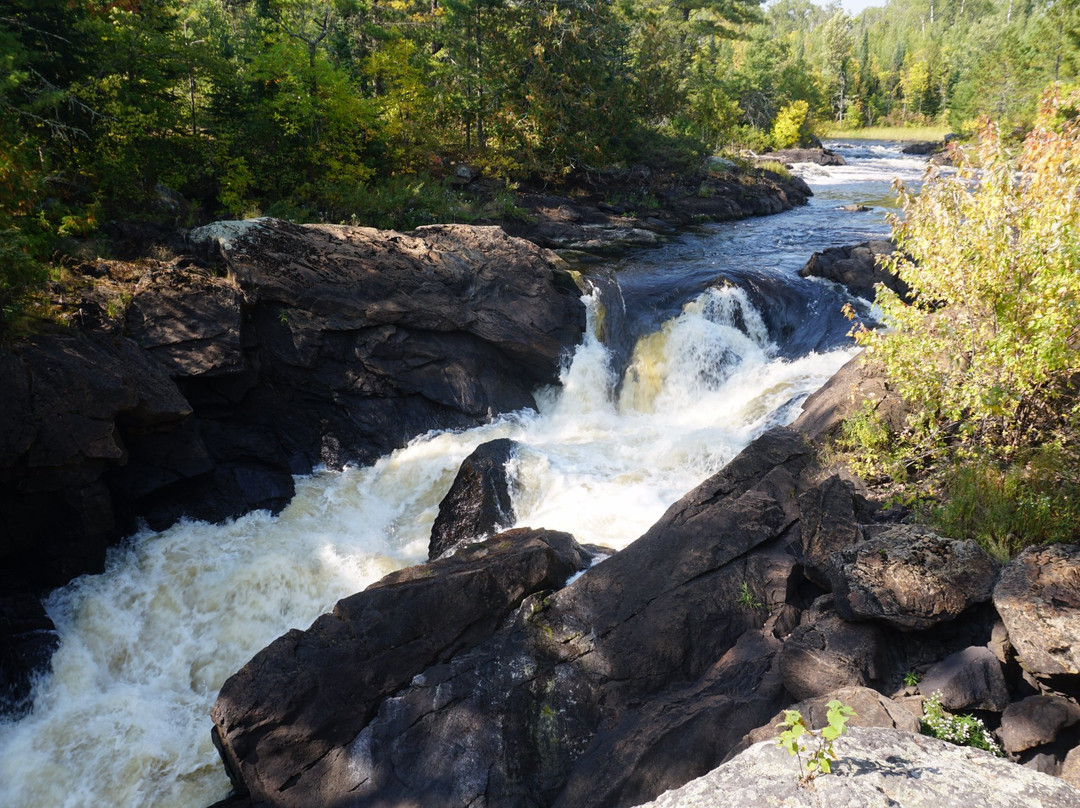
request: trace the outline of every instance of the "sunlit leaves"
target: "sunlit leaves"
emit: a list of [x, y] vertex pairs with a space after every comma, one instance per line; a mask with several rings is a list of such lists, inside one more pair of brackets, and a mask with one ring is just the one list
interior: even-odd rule
[[1053, 90], [1045, 97], [1042, 117], [1015, 159], [1009, 154], [995, 126], [984, 130], [975, 162], [963, 159], [955, 175], [932, 173], [919, 196], [903, 195], [904, 217], [894, 222], [894, 235], [901, 248], [890, 265], [915, 292], [914, 306], [885, 291], [878, 296], [892, 329], [863, 337], [884, 361], [903, 396], [962, 438], [1006, 456], [1055, 425], [1056, 399], [1070, 391], [1080, 364], [1080, 202], [1080, 128], [1075, 120], [1054, 121], [1063, 99]]

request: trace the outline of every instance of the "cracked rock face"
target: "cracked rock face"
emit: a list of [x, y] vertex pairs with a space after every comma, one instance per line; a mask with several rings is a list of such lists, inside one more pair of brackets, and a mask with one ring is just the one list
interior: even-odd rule
[[1037, 677], [1080, 676], [1080, 545], [1059, 545], [1028, 549], [1006, 566], [993, 593], [994, 603], [1008, 631], [1008, 636], [1023, 667]]
[[956, 618], [971, 605], [989, 600], [998, 574], [998, 564], [974, 542], [947, 539], [911, 525], [895, 525], [882, 529], [875, 537], [833, 554], [828, 575], [834, 592], [837, 612], [846, 620], [873, 620], [903, 630], [922, 630]]

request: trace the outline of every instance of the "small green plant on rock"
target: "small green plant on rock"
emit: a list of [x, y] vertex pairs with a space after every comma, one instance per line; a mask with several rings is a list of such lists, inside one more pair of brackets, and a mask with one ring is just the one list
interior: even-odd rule
[[957, 716], [947, 713], [941, 704], [941, 692], [937, 691], [925, 699], [923, 706], [924, 715], [921, 724], [923, 734], [961, 746], [967, 746], [988, 751], [999, 757], [1005, 756], [1002, 749], [981, 720], [971, 715]]
[[914, 671], [908, 671], [903, 678], [904, 687], [915, 687], [920, 682], [920, 675]]
[[739, 604], [748, 608], [755, 610], [764, 608], [764, 604], [750, 591], [748, 582], [744, 581], [738, 599]]
[[[798, 759], [800, 773], [805, 767], [806, 773], [802, 778], [803, 782], [810, 781], [819, 774], [830, 774], [832, 769], [832, 761], [838, 760], [833, 744], [847, 729], [847, 722], [850, 717], [858, 715], [853, 709], [834, 699], [828, 702], [827, 725], [818, 731], [810, 728], [798, 710], [785, 710], [784, 719], [778, 726], [784, 730], [780, 734], [779, 745], [788, 751], [790, 755]], [[807, 752], [807, 758], [804, 765], [802, 753]]]

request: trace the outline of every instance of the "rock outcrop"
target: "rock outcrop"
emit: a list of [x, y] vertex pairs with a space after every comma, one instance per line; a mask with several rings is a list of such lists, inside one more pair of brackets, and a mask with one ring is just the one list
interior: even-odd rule
[[758, 156], [758, 162], [780, 162], [788, 165], [796, 163], [812, 163], [824, 166], [842, 166], [847, 164], [842, 156], [826, 148], [791, 148], [767, 152]]
[[[214, 711], [224, 759], [253, 804], [272, 806], [351, 805], [521, 806], [628, 808], [704, 774], [757, 738], [775, 736], [776, 714], [798, 702], [816, 725], [829, 698], [850, 699], [868, 714], [860, 722], [916, 730], [923, 700], [932, 686], [954, 710], [978, 710], [990, 728], [1009, 732], [1018, 763], [1047, 772], [1064, 773], [1077, 738], [1075, 679], [1059, 673], [1039, 683], [1016, 667], [1005, 628], [989, 600], [999, 566], [971, 544], [945, 539], [915, 525], [878, 522], [891, 514], [874, 509], [857, 483], [818, 469], [814, 445], [795, 429], [777, 427], [758, 438], [725, 468], [678, 502], [642, 537], [560, 589], [530, 595], [498, 625], [481, 614], [483, 628], [455, 647], [443, 641], [450, 629], [434, 631], [429, 658], [377, 642], [383, 609], [369, 609], [358, 594], [349, 629], [335, 646], [334, 615], [279, 640], [229, 681]], [[408, 574], [410, 580], [456, 579], [444, 565], [503, 539], [499, 536]], [[891, 771], [922, 772], [922, 752], [938, 744], [912, 735]], [[431, 619], [419, 600], [397, 599], [393, 620], [421, 626]], [[1075, 569], [1066, 547], [1050, 555], [1054, 581], [1067, 581]], [[355, 668], [343, 697], [335, 699], [330, 686], [347, 666]], [[1060, 606], [1069, 600], [1037, 586], [1028, 597]], [[1030, 775], [1011, 763], [994, 763], [1018, 781]], [[829, 419], [819, 412], [812, 420], [827, 434]], [[889, 761], [866, 757], [860, 772]], [[463, 604], [457, 621], [475, 625]], [[1030, 575], [1021, 557], [1013, 575]], [[982, 754], [955, 748], [963, 760]], [[935, 784], [927, 800], [942, 798]]]
[[838, 757], [832, 774], [815, 778], [812, 784], [804, 785], [795, 759], [773, 741], [762, 741], [708, 774], [639, 808], [710, 808], [717, 805], [752, 805], [764, 808], [818, 808], [823, 805], [845, 808], [886, 805], [898, 808], [966, 808], [975, 804], [1004, 808], [1066, 808], [1080, 804], [1080, 791], [1059, 779], [1013, 765], [986, 752], [896, 730], [854, 727], [835, 744]]
[[499, 439], [482, 444], [463, 461], [450, 489], [440, 503], [439, 512], [433, 524], [429, 546], [428, 559], [434, 560], [459, 544], [485, 538], [512, 524], [514, 519], [510, 480], [507, 467], [517, 450], [517, 443], [508, 439]]
[[331, 614], [321, 616], [307, 631], [292, 630], [269, 646], [224, 684], [213, 711], [215, 741], [229, 765], [230, 775], [250, 791], [254, 799], [282, 805], [327, 805], [344, 796], [339, 778], [349, 771], [350, 746], [384, 701], [411, 683], [424, 689], [425, 672], [490, 637], [505, 617], [529, 595], [562, 586], [570, 575], [587, 565], [588, 556], [568, 534], [519, 529], [459, 550], [453, 557], [393, 573], [359, 594], [339, 601]]
[[118, 328], [46, 334], [13, 342], [0, 351], [0, 573], [6, 591], [29, 591], [62, 584], [81, 573], [101, 569], [105, 548], [141, 518], [160, 529], [183, 515], [215, 521], [259, 508], [280, 510], [293, 495], [292, 476], [316, 466], [370, 461], [429, 429], [475, 425], [497, 413], [534, 405], [532, 389], [556, 380], [560, 365], [584, 329], [584, 310], [575, 281], [557, 256], [492, 227], [434, 226], [408, 235], [362, 228], [295, 225], [271, 219], [210, 225], [192, 233], [193, 243], [224, 261], [224, 278], [187, 260], [154, 267], [127, 285], [129, 299]]
[[[88, 268], [97, 276], [87, 295], [109, 288], [108, 306], [87, 298], [78, 307], [72, 327], [6, 342], [0, 350], [0, 591], [32, 600], [42, 591], [103, 567], [106, 548], [142, 520], [158, 530], [185, 516], [217, 522], [256, 509], [279, 511], [294, 495], [293, 475], [352, 462], [369, 462], [431, 429], [474, 426], [501, 412], [534, 406], [533, 389], [556, 381], [562, 362], [581, 338], [586, 318], [576, 279], [556, 255], [490, 227], [432, 226], [409, 235], [363, 228], [297, 225], [268, 219], [215, 224], [191, 233], [192, 248], [203, 253], [173, 261]], [[21, 643], [19, 630], [0, 643]]]
[[879, 283], [885, 286], [905, 298], [910, 292], [908, 285], [879, 264], [879, 257], [891, 255], [896, 249], [891, 241], [876, 240], [855, 245], [829, 248], [814, 254], [798, 274], [804, 277], [820, 277], [843, 285], [853, 295], [873, 301], [876, 294], [875, 288]]

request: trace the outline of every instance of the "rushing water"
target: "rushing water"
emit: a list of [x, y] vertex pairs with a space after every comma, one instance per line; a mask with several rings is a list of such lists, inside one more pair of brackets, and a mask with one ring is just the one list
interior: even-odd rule
[[[589, 299], [591, 330], [563, 374], [561, 386], [539, 393], [539, 412], [515, 413], [478, 429], [424, 436], [372, 466], [298, 479], [297, 496], [278, 518], [256, 512], [223, 526], [183, 522], [164, 532], [138, 534], [110, 553], [105, 574], [80, 578], [52, 595], [46, 605], [62, 639], [50, 675], [37, 684], [34, 712], [19, 721], [0, 724], [0, 805], [16, 808], [44, 806], [205, 806], [229, 794], [229, 784], [210, 741], [208, 711], [224, 679], [288, 628], [305, 627], [339, 598], [357, 591], [394, 569], [423, 560], [436, 510], [461, 461], [480, 443], [502, 436], [518, 440], [516, 508], [518, 524], [567, 530], [583, 541], [623, 547], [649, 527], [671, 503], [719, 468], [766, 427], [793, 419], [800, 403], [851, 355], [839, 309], [846, 297], [828, 283], [797, 278], [797, 271], [813, 251], [886, 233], [882, 210], [893, 176], [916, 181], [922, 165], [885, 145], [840, 145], [840, 151], [856, 159], [846, 168], [800, 167], [817, 194], [809, 206], [778, 216], [708, 227], [622, 261], [615, 267], [624, 298]], [[596, 323], [602, 310], [608, 333], [617, 320], [622, 346], [601, 343]], [[880, 206], [870, 213], [841, 212], [835, 208], [853, 202]]]

